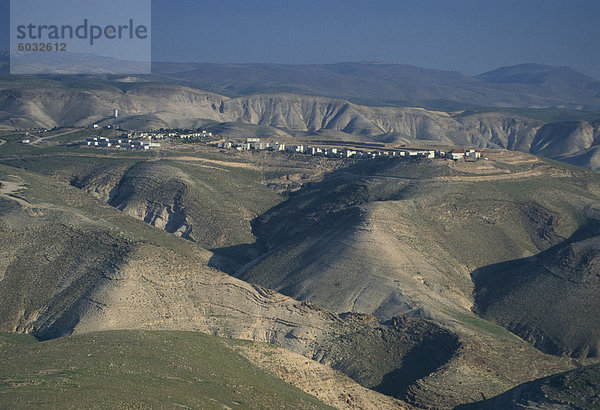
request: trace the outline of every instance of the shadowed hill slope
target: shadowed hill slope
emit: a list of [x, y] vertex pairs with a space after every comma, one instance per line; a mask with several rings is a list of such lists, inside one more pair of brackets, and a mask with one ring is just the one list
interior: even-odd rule
[[554, 408], [596, 409], [600, 407], [600, 365], [595, 364], [533, 381], [519, 386], [501, 395], [485, 401], [457, 407], [461, 409], [529, 409]]
[[542, 350], [553, 354], [580, 357], [598, 357], [600, 350], [600, 323], [598, 319], [599, 304], [597, 298], [600, 286], [600, 222], [596, 219], [590, 219], [569, 238], [535, 256], [479, 268], [472, 274], [475, 285], [475, 293], [476, 311], [486, 318], [494, 321], [516, 333]]
[[[236, 273], [246, 280], [274, 288], [300, 299], [312, 300], [335, 311], [356, 310], [385, 318], [401, 313], [429, 317], [447, 309], [469, 309], [472, 303], [470, 272], [478, 267], [513, 259], [512, 255], [533, 255], [557, 243], [578, 228], [585, 203], [595, 202], [587, 198], [589, 182], [533, 159], [528, 160], [512, 171], [502, 168], [500, 160], [487, 170], [480, 164], [463, 164], [459, 166], [441, 161], [414, 163], [386, 160], [361, 163], [331, 174], [321, 182], [308, 185], [254, 221], [253, 228], [262, 255]], [[568, 187], [571, 199], [560, 191]], [[558, 177], [543, 177], [554, 172]]]
[[[162, 160], [105, 155], [59, 155], [52, 157], [29, 157], [3, 161], [21, 168], [4, 167], [4, 172], [28, 184], [19, 203], [3, 220], [6, 237], [19, 237], [24, 226], [37, 227], [28, 235], [35, 240], [36, 230], [53, 223], [50, 204], [63, 201], [58, 210], [88, 215], [90, 228], [82, 222], [65, 224], [75, 231], [112, 226], [109, 236], [119, 243], [126, 237], [129, 248], [112, 271], [105, 271], [89, 290], [82, 290], [79, 305], [68, 314], [32, 310], [25, 322], [16, 311], [15, 317], [35, 333], [38, 317], [72, 318], [74, 334], [106, 329], [184, 329], [275, 343], [340, 369], [367, 386], [397, 396], [418, 406], [437, 406], [469, 402], [496, 395], [520, 383], [572, 367], [568, 360], [542, 354], [501, 328], [476, 317], [470, 312], [472, 285], [468, 274], [481, 262], [514, 257], [513, 249], [527, 249], [532, 255], [551, 244], [538, 230], [553, 214], [526, 202], [509, 207], [505, 219], [491, 219], [504, 198], [487, 204], [476, 197], [456, 210], [463, 199], [457, 193], [471, 192], [478, 183], [497, 183], [496, 188], [508, 196], [531, 186], [530, 176], [545, 175], [562, 189], [562, 177], [577, 194], [581, 181], [564, 170], [509, 152], [488, 153], [496, 159], [480, 163], [344, 161], [295, 156], [238, 154], [223, 163], [222, 153], [210, 150], [206, 154], [175, 156]], [[336, 311], [374, 312], [382, 319], [407, 311], [418, 317], [381, 324], [372, 316], [334, 314], [207, 268], [208, 264], [234, 270], [248, 260], [269, 261], [265, 248], [274, 245], [285, 265], [291, 260], [276, 239], [295, 232], [310, 243], [316, 233], [315, 223], [329, 230], [332, 220], [343, 240], [321, 241], [316, 265], [306, 266], [307, 282], [322, 283], [322, 294], [315, 291], [307, 301], [329, 292]], [[145, 215], [132, 213], [140, 222], [107, 205], [102, 204], [82, 190], [106, 201], [123, 195], [125, 202], [160, 215], [179, 191], [191, 230], [190, 237], [210, 241], [213, 234], [198, 211], [233, 188], [238, 201], [261, 218], [272, 215], [274, 227], [272, 245], [262, 233], [255, 244], [249, 215], [231, 209], [215, 218], [225, 217], [224, 226], [244, 226], [216, 255], [144, 223]], [[507, 248], [476, 247], [459, 233], [468, 220], [471, 232], [494, 239], [487, 226], [494, 222], [498, 232], [505, 232], [498, 242], [512, 238]], [[280, 196], [271, 191], [271, 211], [265, 209], [264, 183], [279, 191], [291, 182], [299, 183], [297, 193]], [[568, 237], [577, 220], [569, 215], [556, 228], [555, 236]], [[442, 219], [429, 222], [422, 209], [431, 202]], [[315, 266], [328, 264], [322, 257], [341, 257], [318, 277]], [[447, 229], [433, 251], [429, 251], [432, 236], [418, 237], [437, 234], [441, 225]], [[31, 224], [27, 212], [31, 208], [49, 215]], [[526, 215], [537, 208], [539, 214], [534, 225]], [[55, 180], [28, 172], [22, 168], [55, 176]], [[357, 243], [342, 236], [358, 231]], [[30, 263], [44, 266], [43, 254]], [[272, 269], [272, 278], [289, 268]], [[372, 285], [360, 293], [365, 277]], [[3, 298], [12, 303], [14, 296], [7, 292]], [[60, 281], [49, 293], [60, 291]], [[398, 263], [398, 248], [405, 261]], [[293, 275], [284, 279], [290, 283], [297, 279]], [[417, 318], [431, 317], [437, 324]], [[514, 185], [525, 178], [527, 185]], [[61, 278], [64, 271], [52, 271]], [[407, 208], [397, 206], [407, 200]], [[25, 298], [35, 300], [35, 292]], [[26, 250], [18, 257], [26, 259]], [[436, 252], [433, 258], [424, 252]], [[464, 178], [474, 178], [468, 185]], [[405, 227], [395, 225], [399, 219]], [[45, 333], [46, 337], [61, 333]]]
[[[206, 266], [210, 253], [191, 243], [128, 217], [77, 189], [45, 177], [1, 165], [3, 187], [18, 185], [18, 190], [3, 189], [1, 198], [0, 235], [2, 242], [11, 244], [1, 248], [0, 307], [2, 331], [32, 334], [41, 339], [55, 338], [67, 334], [83, 334], [102, 330], [133, 329], [190, 330], [225, 336], [273, 343], [344, 371], [366, 387], [376, 387], [384, 379], [396, 380], [395, 372], [404, 367], [402, 386], [407, 387], [423, 376], [410, 360], [427, 361], [430, 373], [451, 359], [459, 345], [456, 336], [432, 323], [412, 320], [381, 325], [373, 317], [351, 314], [340, 316], [306, 303], [301, 303], [270, 290], [240, 281]], [[445, 341], [434, 358], [418, 346], [430, 342], [432, 338]], [[353, 365], [367, 352], [374, 360], [361, 362], [360, 371]], [[368, 335], [376, 344], [361, 347], [362, 338], [357, 335]], [[385, 392], [399, 397], [402, 393], [399, 388]], [[386, 356], [390, 349], [397, 351], [394, 359]]]

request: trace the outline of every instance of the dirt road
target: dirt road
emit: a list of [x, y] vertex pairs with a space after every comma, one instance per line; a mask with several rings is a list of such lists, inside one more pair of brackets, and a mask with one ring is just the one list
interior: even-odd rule
[[10, 181], [6, 181], [0, 180], [0, 197], [5, 197], [12, 200], [16, 201], [23, 205], [29, 206], [29, 203], [26, 201], [13, 195], [24, 187], [22, 183]]
[[73, 130], [68, 131], [61, 133], [52, 135], [44, 137], [36, 137], [35, 141], [32, 142], [31, 145], [36, 145], [43, 141], [57, 137], [74, 133], [80, 131], [80, 129], [75, 129]]

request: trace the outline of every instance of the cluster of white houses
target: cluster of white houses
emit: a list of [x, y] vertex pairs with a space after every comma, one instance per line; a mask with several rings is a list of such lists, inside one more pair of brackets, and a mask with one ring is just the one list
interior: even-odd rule
[[190, 139], [192, 138], [213, 137], [212, 132], [205, 131], [197, 132], [191, 132], [187, 133], [176, 131], [144, 131], [140, 132], [127, 132], [122, 134], [118, 137], [111, 138], [101, 137], [90, 137], [78, 143], [81, 145], [96, 147], [104, 147], [147, 150], [156, 147], [160, 147], [159, 143], [152, 142], [152, 140], [160, 140], [168, 138]]
[[[154, 131], [130, 132], [123, 135], [131, 138], [151, 138], [155, 139], [176, 138], [184, 139], [208, 137], [212, 137], [214, 133], [203, 130], [202, 131], [192, 132], [168, 131]], [[92, 127], [96, 129], [99, 128], [99, 124], [93, 124]]]
[[122, 137], [116, 138], [94, 137], [90, 137], [80, 142], [80, 145], [85, 145], [95, 147], [110, 147], [114, 148], [137, 149], [146, 150], [150, 149], [154, 147], [160, 147], [160, 144], [151, 142], [151, 139], [146, 140], [144, 139], [131, 139]]
[[212, 132], [208, 132], [204, 130], [200, 132], [185, 133], [177, 132], [158, 133], [157, 136], [159, 138], [163, 137], [162, 138], [166, 137], [175, 138], [185, 139], [205, 137], [211, 137], [213, 136]]
[[481, 158], [481, 152], [471, 149], [453, 149], [448, 151], [420, 149], [383, 149], [363, 150], [334, 147], [321, 147], [306, 145], [290, 145], [279, 142], [263, 142], [258, 138], [247, 138], [244, 143], [226, 140], [215, 143], [218, 148], [235, 149], [242, 151], [261, 150], [280, 152], [295, 153], [335, 158], [357, 158], [362, 159], [367, 158], [390, 157], [419, 158], [427, 159], [440, 158], [447, 158], [455, 160], [465, 159], [474, 161]]
[[199, 132], [187, 132], [171, 131], [159, 132], [161, 131], [153, 132], [140, 132], [135, 134], [135, 136], [143, 138], [165, 139], [166, 138], [177, 138], [184, 139], [213, 137], [213, 133], [205, 130]]

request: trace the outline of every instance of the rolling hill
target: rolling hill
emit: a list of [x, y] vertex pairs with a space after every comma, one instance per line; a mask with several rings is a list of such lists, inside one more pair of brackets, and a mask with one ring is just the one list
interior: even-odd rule
[[[423, 376], [421, 368], [413, 363], [427, 363], [428, 372], [432, 372], [451, 359], [458, 345], [455, 335], [430, 322], [415, 320], [402, 320], [384, 324], [369, 316], [354, 314], [337, 315], [305, 302], [299, 302], [267, 289], [243, 282], [207, 266], [211, 253], [191, 243], [129, 217], [78, 189], [40, 175], [2, 166], [1, 226], [2, 241], [12, 244], [1, 251], [2, 273], [0, 283], [2, 331], [31, 334], [42, 340], [55, 339], [69, 334], [81, 335], [107, 330], [139, 329], [148, 330], [185, 330], [275, 344], [301, 354], [322, 363], [344, 372], [362, 385], [396, 396]], [[396, 351], [394, 359], [387, 356], [390, 350]], [[366, 337], [373, 345], [362, 345]]]
[[196, 407], [220, 409], [225, 407], [282, 408], [290, 407], [308, 409], [329, 408], [311, 396], [287, 384], [270, 374], [257, 368], [237, 353], [229, 346], [243, 343], [191, 332], [109, 331], [38, 342], [31, 336], [0, 334], [0, 389], [3, 407], [33, 406], [37, 408], [152, 407]]
[[[99, 153], [70, 148], [49, 157], [43, 154], [3, 159], [5, 175], [18, 175], [27, 185], [19, 196], [37, 205], [70, 196], [68, 212], [76, 211], [105, 226], [115, 226], [117, 235], [106, 233], [106, 248], [117, 252], [109, 268], [89, 255], [100, 275], [68, 287], [62, 277], [71, 265], [64, 263], [58, 271], [46, 267], [46, 250], [32, 258], [24, 248], [9, 266], [2, 284], [6, 315], [7, 330], [29, 331], [43, 338], [113, 329], [181, 329], [274, 343], [344, 372], [365, 386], [420, 406], [456, 405], [491, 397], [526, 381], [572, 368], [571, 359], [543, 354], [499, 326], [474, 316], [472, 271], [490, 264], [514, 259], [516, 255], [536, 255], [568, 238], [581, 224], [586, 204], [594, 202], [598, 184], [591, 171], [568, 170], [532, 157], [506, 151], [488, 151], [489, 161], [475, 163], [329, 160], [300, 156], [220, 152], [207, 146], [163, 157]], [[56, 251], [64, 262], [81, 250], [60, 241], [82, 230], [94, 238], [103, 238], [98, 224], [53, 227], [52, 221], [66, 220], [45, 209], [46, 218], [37, 217], [36, 229], [56, 229]], [[30, 228], [25, 237], [19, 226], [32, 226], [23, 217], [23, 208], [14, 208], [3, 217], [7, 237], [19, 236], [43, 251], [44, 235]], [[22, 274], [32, 271], [58, 274], [47, 294], [34, 293], [35, 286], [20, 294], [9, 291], [22, 285]], [[267, 285], [306, 302], [298, 302], [259, 285]], [[255, 285], [225, 275], [216, 269], [239, 275]], [[297, 188], [291, 193], [284, 187], [297, 181]], [[67, 297], [76, 304], [57, 304]], [[311, 305], [318, 303], [330, 311]]]
[[[323, 138], [394, 144], [480, 147], [484, 158], [476, 162], [387, 158], [368, 160], [323, 158], [292, 154], [222, 150], [204, 144], [169, 142], [149, 152], [86, 148], [69, 144], [91, 133], [120, 131], [68, 128], [33, 144], [18, 144], [25, 131], [2, 131], [0, 139], [0, 301], [0, 390], [18, 406], [34, 395], [37, 403], [72, 405], [82, 396], [91, 401], [110, 386], [124, 386], [137, 392], [129, 398], [118, 388], [108, 398], [113, 405], [266, 406], [294, 402], [309, 408], [322, 405], [274, 376], [337, 408], [445, 408], [468, 404], [475, 406], [595, 405], [596, 368], [600, 349], [599, 307], [600, 179], [595, 172], [546, 158], [600, 169], [599, 82], [567, 68], [527, 65], [502, 68], [476, 77], [399, 65], [347, 63], [319, 66], [160, 64], [152, 76], [0, 76], [0, 125], [1, 129], [113, 123], [112, 109], [120, 109], [119, 125], [129, 128], [206, 128], [222, 136], [277, 136], [287, 140]], [[218, 370], [203, 361], [200, 352], [225, 358]], [[167, 383], [176, 394], [171, 398], [151, 388]], [[185, 375], [173, 380], [172, 365]], [[150, 364], [147, 354], [162, 359]], [[29, 367], [19, 364], [33, 356]], [[60, 387], [65, 396], [51, 395]]]

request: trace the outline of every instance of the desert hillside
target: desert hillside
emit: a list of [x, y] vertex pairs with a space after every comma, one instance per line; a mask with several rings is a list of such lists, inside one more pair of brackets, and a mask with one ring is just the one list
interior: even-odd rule
[[[571, 359], [542, 353], [567, 353], [579, 358], [594, 357], [594, 349], [578, 350], [571, 346], [592, 344], [599, 339], [594, 328], [570, 328], [569, 318], [579, 310], [567, 309], [531, 337], [527, 332], [537, 324], [535, 315], [515, 328], [487, 312], [478, 318], [480, 283], [475, 279], [478, 269], [538, 254], [565, 243], [588, 219], [599, 188], [592, 172], [577, 168], [567, 169], [529, 155], [500, 151], [486, 151], [487, 160], [476, 162], [324, 159], [297, 155], [228, 152], [200, 145], [163, 152], [167, 155], [97, 152], [68, 148], [49, 156], [46, 149], [33, 147], [29, 155], [3, 158], [3, 236], [22, 239], [3, 249], [4, 277], [0, 284], [5, 331], [30, 332], [41, 338], [122, 329], [188, 330], [275, 344], [345, 373], [363, 386], [419, 406], [469, 403], [497, 395], [519, 384], [571, 368]], [[541, 342], [550, 337], [559, 338], [563, 351]], [[565, 269], [560, 287], [572, 284], [571, 272]], [[530, 345], [496, 324], [504, 326], [529, 340]], [[51, 284], [40, 294], [35, 284], [41, 281]], [[44, 238], [53, 237], [51, 249]], [[522, 303], [539, 302], [522, 297]], [[557, 325], [566, 332], [554, 334]]]
[[599, 115], [587, 115], [585, 120], [563, 120], [561, 114], [542, 116], [525, 111], [480, 110], [472, 111], [463, 109], [448, 111], [406, 107], [362, 105], [347, 100], [302, 94], [278, 93], [257, 94], [229, 97], [178, 84], [149, 82], [126, 83], [88, 79], [75, 84], [65, 81], [36, 79], [19, 88], [22, 79], [0, 80], [0, 124], [12, 127], [88, 126], [94, 123], [112, 124], [113, 109], [119, 109], [119, 126], [136, 129], [185, 128], [205, 127], [225, 136], [244, 136], [257, 134], [271, 136], [302, 136], [319, 135], [346, 139], [405, 143], [417, 141], [424, 143], [499, 148], [528, 152], [594, 169], [600, 168], [600, 158], [597, 154], [600, 131]]

